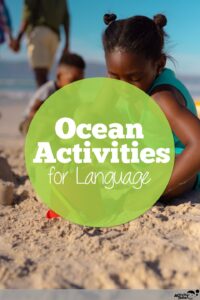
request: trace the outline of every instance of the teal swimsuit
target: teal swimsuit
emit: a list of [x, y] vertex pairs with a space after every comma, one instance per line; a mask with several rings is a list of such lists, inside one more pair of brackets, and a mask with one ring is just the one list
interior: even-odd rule
[[[161, 74], [156, 78], [148, 92], [150, 96], [155, 88], [156, 88], [163, 85], [167, 85], [176, 88], [182, 95], [184, 97], [186, 106], [188, 110], [192, 112], [196, 117], [197, 115], [197, 111], [193, 100], [189, 92], [183, 84], [176, 78], [175, 74], [172, 70], [165, 68]], [[185, 147], [174, 133], [173, 132], [175, 146], [175, 150], [176, 154], [181, 154]], [[195, 183], [194, 189], [200, 189], [200, 171], [197, 176], [196, 185]]]

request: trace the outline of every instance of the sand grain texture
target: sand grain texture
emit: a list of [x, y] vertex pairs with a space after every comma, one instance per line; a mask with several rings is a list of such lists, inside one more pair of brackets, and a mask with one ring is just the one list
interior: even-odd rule
[[9, 166], [0, 165], [0, 177], [4, 184], [13, 180], [14, 188], [14, 204], [10, 206], [0, 206], [0, 288], [33, 288], [37, 289], [46, 288], [87, 288], [91, 289], [134, 288], [178, 288], [195, 289], [200, 286], [200, 193], [194, 192], [172, 202], [167, 206], [159, 202], [151, 210], [136, 220], [126, 225], [110, 229], [90, 229], [71, 224], [63, 219], [46, 220], [46, 207], [37, 200], [26, 173], [24, 164], [23, 141], [18, 132], [18, 126], [27, 103], [25, 96], [23, 101], [14, 97], [7, 99], [4, 94], [0, 95], [0, 100], [2, 117], [0, 119], [0, 156], [6, 159]]
[[159, 202], [150, 211], [136, 220], [126, 225], [108, 229], [83, 228], [61, 219], [45, 220], [46, 207], [38, 201], [27, 177], [24, 164], [22, 146], [14, 149], [1, 147], [0, 153], [7, 158], [14, 174], [15, 189], [14, 206], [0, 206], [0, 288], [86, 288], [93, 289], [132, 288], [197, 288], [200, 284], [200, 258], [199, 254], [200, 244], [200, 194], [195, 192], [175, 200], [167, 206]]

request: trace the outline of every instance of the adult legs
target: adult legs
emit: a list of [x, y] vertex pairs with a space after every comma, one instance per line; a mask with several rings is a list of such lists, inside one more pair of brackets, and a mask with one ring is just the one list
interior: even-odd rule
[[45, 26], [36, 26], [28, 37], [28, 54], [30, 63], [33, 69], [36, 82], [38, 87], [42, 85], [47, 82], [48, 78], [49, 71], [54, 61], [55, 56], [57, 48], [59, 43], [59, 39], [56, 33], [55, 33], [49, 28]]
[[48, 81], [48, 77], [49, 71], [47, 68], [40, 68], [38, 67], [33, 69], [36, 82], [38, 87], [42, 86], [44, 84]]

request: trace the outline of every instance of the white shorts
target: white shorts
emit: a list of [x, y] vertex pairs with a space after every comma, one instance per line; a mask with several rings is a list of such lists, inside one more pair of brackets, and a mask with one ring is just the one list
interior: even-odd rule
[[49, 28], [44, 26], [36, 26], [27, 37], [27, 41], [28, 55], [30, 63], [33, 68], [45, 68], [50, 69], [54, 61], [55, 56], [59, 43], [59, 38], [57, 34]]

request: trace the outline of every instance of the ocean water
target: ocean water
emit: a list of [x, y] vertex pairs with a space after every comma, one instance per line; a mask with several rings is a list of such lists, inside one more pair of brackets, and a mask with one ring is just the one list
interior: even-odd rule
[[[0, 59], [0, 91], [33, 91], [35, 88], [35, 83], [32, 71], [27, 63], [28, 62], [9, 62], [1, 61]], [[87, 66], [86, 73], [86, 77], [105, 77], [106, 71], [105, 66], [101, 64], [97, 63], [89, 63]], [[49, 79], [53, 79], [55, 78], [55, 74], [56, 66], [54, 65], [50, 74]]]
[[12, 78], [8, 78], [6, 79], [0, 79], [0, 91], [34, 91], [35, 87], [35, 84], [33, 79], [22, 79]]
[[[20, 101], [27, 94], [29, 95], [33, 93], [35, 89], [35, 84], [32, 72], [27, 63], [28, 62], [10, 62], [0, 61], [0, 98], [5, 97], [8, 99], [15, 96], [15, 99]], [[177, 77], [184, 83], [190, 92], [194, 99], [200, 99], [200, 76], [192, 76], [182, 75]], [[106, 70], [104, 64], [94, 63], [89, 63], [86, 70], [86, 77], [106, 77]], [[54, 66], [50, 75], [50, 79], [54, 79], [55, 70], [55, 66]]]

